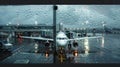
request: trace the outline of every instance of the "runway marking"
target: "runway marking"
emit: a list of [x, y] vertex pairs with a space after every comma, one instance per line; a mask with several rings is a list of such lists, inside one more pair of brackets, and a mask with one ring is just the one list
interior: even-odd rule
[[13, 54], [2, 61], [3, 62], [9, 59], [18, 53], [19, 52], [17, 52]]
[[24, 48], [24, 45], [20, 47], [13, 51], [12, 50], [13, 54], [12, 55], [8, 57], [4, 60], [3, 59], [3, 63], [4, 61], [9, 59], [13, 56], [19, 53], [21, 51], [16, 51], [22, 48], [23, 46]]
[[31, 53], [23, 52], [19, 52], [22, 54], [34, 54], [36, 53]]
[[18, 50], [23, 47], [24, 47], [24, 45], [20, 47], [13, 51], [11, 52], [17, 52], [17, 50]]
[[15, 55], [19, 53], [24, 54], [29, 54], [31, 53], [19, 52], [15, 52], [15, 53], [8, 57], [4, 60], [1, 62], [3, 62], [9, 59]]

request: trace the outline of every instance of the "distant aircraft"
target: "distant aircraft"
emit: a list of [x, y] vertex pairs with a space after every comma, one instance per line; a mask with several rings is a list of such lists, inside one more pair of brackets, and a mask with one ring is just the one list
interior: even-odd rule
[[10, 39], [12, 35], [10, 34], [7, 39], [7, 43], [3, 44], [8, 48], [10, 48], [14, 45], [10, 43], [9, 39]]
[[0, 35], [5, 36], [9, 35], [7, 34], [9, 33], [0, 32]]
[[3, 35], [8, 36], [6, 40], [7, 41], [2, 41], [4, 47], [7, 48], [7, 49], [12, 47], [14, 45], [10, 43], [9, 39], [11, 38], [12, 34], [8, 34], [8, 33], [1, 32], [0, 36], [1, 35]]

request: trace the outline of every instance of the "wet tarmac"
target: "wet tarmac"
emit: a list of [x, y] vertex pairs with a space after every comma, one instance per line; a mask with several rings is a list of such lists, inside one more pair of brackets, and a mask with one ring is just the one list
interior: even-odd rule
[[[105, 34], [103, 38], [101, 39], [87, 39], [79, 41], [77, 41], [79, 44], [78, 48], [71, 48], [73, 49], [77, 49], [79, 52], [78, 56], [73, 56], [73, 54], [71, 54], [67, 53], [67, 58], [72, 57], [74, 57], [75, 58], [70, 62], [68, 63], [88, 63], [90, 64], [95, 63], [99, 64], [97, 63], [120, 63], [120, 52], [119, 54], [120, 50], [119, 51], [120, 47], [120, 35], [118, 34]], [[44, 53], [34, 53], [35, 49], [35, 44], [33, 40], [24, 40], [23, 43], [19, 44], [19, 43], [15, 45], [15, 43], [11, 50], [13, 54], [10, 56], [1, 61], [0, 60], [0, 64], [16, 64], [21, 62], [22, 65], [24, 61], [24, 64], [54, 64], [53, 58], [54, 58], [53, 54], [51, 53], [47, 58]], [[39, 44], [39, 51], [44, 52], [45, 46], [44, 48], [44, 44]], [[68, 48], [66, 45], [66, 50], [68, 50]]]

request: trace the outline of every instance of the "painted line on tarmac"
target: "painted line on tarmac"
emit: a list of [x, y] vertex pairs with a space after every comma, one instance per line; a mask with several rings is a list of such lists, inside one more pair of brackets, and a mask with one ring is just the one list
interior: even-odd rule
[[13, 51], [11, 52], [16, 52], [23, 47], [24, 47], [24, 45], [20, 47]]
[[13, 51], [14, 53], [10, 56], [8, 57], [4, 60], [3, 61], [10, 59], [10, 58], [20, 52], [21, 51], [16, 51], [23, 47], [24, 46], [22, 46]]

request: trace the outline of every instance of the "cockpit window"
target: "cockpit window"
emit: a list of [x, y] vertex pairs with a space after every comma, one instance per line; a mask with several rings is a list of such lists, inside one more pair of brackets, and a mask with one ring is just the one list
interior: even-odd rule
[[56, 39], [63, 40], [68, 39], [66, 38], [58, 38]]

